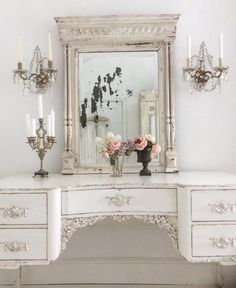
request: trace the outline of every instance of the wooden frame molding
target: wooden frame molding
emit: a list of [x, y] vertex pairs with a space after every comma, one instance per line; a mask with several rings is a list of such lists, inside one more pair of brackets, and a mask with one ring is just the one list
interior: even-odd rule
[[[175, 132], [175, 107], [173, 91], [172, 70], [172, 53], [176, 32], [176, 26], [180, 15], [176, 14], [163, 14], [159, 15], [108, 16], [90, 17], [55, 17], [59, 31], [60, 39], [64, 47], [65, 85], [64, 117], [65, 137], [65, 147], [63, 155], [63, 166], [62, 173], [67, 174], [90, 173], [100, 173], [109, 172], [103, 167], [94, 165], [90, 167], [80, 165], [79, 160], [79, 139], [80, 135], [78, 121], [77, 97], [79, 85], [77, 80], [79, 53], [84, 52], [145, 51], [154, 51], [158, 52], [158, 78], [159, 88], [158, 95], [160, 102], [159, 132], [160, 136], [159, 142], [162, 148], [158, 163], [153, 170], [159, 172], [178, 172], [176, 161]], [[132, 173], [137, 171], [137, 165], [132, 167], [128, 167], [126, 172]]]

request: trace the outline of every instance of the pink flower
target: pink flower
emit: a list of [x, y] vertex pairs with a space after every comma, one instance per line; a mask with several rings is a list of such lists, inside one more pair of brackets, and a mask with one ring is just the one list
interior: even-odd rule
[[153, 154], [155, 154], [159, 153], [161, 150], [161, 149], [160, 145], [156, 144], [154, 144], [152, 145], [151, 154], [155, 155]]
[[108, 152], [105, 152], [105, 150], [102, 154], [103, 157], [107, 159], [109, 158], [109, 156]]
[[145, 136], [138, 136], [134, 138], [134, 145], [133, 143], [134, 150], [136, 150], [140, 151], [144, 149], [147, 145], [147, 141]]
[[106, 149], [106, 152], [109, 156], [114, 154], [115, 152], [115, 150], [114, 150], [109, 147]]
[[117, 140], [113, 139], [108, 143], [107, 148], [109, 147], [111, 149], [115, 151], [119, 149], [121, 144], [121, 142]]
[[116, 151], [120, 148], [121, 142], [117, 140], [113, 139], [112, 140], [111, 139], [107, 145], [107, 147], [106, 152], [110, 155], [114, 154], [115, 152]]

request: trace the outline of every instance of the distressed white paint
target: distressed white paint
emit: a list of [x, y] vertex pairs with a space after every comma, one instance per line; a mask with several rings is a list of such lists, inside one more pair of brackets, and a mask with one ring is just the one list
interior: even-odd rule
[[[28, 259], [27, 264], [48, 264], [46, 260], [58, 258], [60, 242], [59, 235], [61, 212], [63, 213], [62, 248], [67, 244], [71, 237], [78, 229], [95, 224], [109, 216], [119, 222], [133, 218], [152, 224], [167, 231], [175, 246], [179, 245], [180, 253], [191, 262], [219, 262], [223, 264], [232, 265], [236, 260], [236, 251], [234, 246], [230, 247], [219, 252], [217, 247], [209, 247], [211, 238], [230, 237], [234, 239], [234, 229], [229, 227], [229, 222], [227, 218], [222, 217], [220, 224], [213, 220], [208, 220], [212, 212], [211, 208], [205, 215], [206, 217], [196, 224], [192, 218], [191, 206], [196, 204], [190, 201], [192, 194], [195, 190], [204, 191], [212, 204], [219, 200], [219, 192], [222, 196], [222, 201], [227, 192], [236, 194], [236, 176], [230, 174], [213, 172], [185, 173], [177, 174], [161, 174], [150, 177], [140, 177], [136, 175], [125, 175], [120, 178], [113, 178], [106, 175], [81, 175], [73, 176], [53, 175], [47, 179], [40, 179], [27, 176], [8, 177], [0, 181], [0, 192], [11, 194], [18, 193], [18, 197], [25, 197], [26, 192], [33, 195], [40, 191], [49, 193], [58, 187], [56, 200], [51, 193], [49, 199], [55, 208], [48, 214], [51, 218], [51, 223], [47, 228], [52, 230], [48, 234], [50, 238], [48, 242], [40, 240], [40, 245], [35, 242], [38, 237], [36, 232], [45, 227], [21, 225], [15, 226], [12, 233], [6, 233], [6, 229], [0, 230], [3, 240], [17, 241], [31, 243], [31, 251], [26, 251], [16, 256], [5, 254], [4, 259], [12, 260], [12, 262], [2, 262], [3, 266], [18, 264], [15, 260]], [[206, 239], [204, 233], [195, 232], [199, 224], [201, 229], [207, 229], [208, 234]], [[61, 190], [63, 194], [61, 206], [57, 195]], [[49, 248], [49, 253], [44, 263], [42, 258], [46, 256], [46, 244]], [[22, 229], [35, 227], [35, 233], [30, 229], [24, 233]], [[178, 221], [178, 227], [174, 225], [176, 217]], [[177, 208], [176, 195], [178, 191], [178, 206]], [[180, 283], [173, 278], [171, 283]], [[179, 229], [179, 241], [176, 233]], [[231, 220], [231, 227], [235, 226]], [[9, 225], [3, 227], [10, 229]], [[199, 200], [195, 200], [197, 206]], [[164, 283], [170, 283], [163, 279]], [[204, 206], [209, 204], [203, 202]], [[81, 203], [75, 206], [74, 203]], [[15, 205], [13, 199], [12, 205]]]
[[[60, 39], [64, 47], [65, 67], [65, 96], [64, 119], [65, 143], [63, 158], [63, 174], [98, 173], [107, 173], [107, 166], [97, 163], [86, 166], [81, 163], [80, 153], [83, 153], [83, 149], [80, 149], [80, 144], [82, 126], [80, 126], [78, 108], [81, 98], [77, 96], [80, 92], [80, 82], [76, 79], [83, 77], [79, 71], [81, 57], [81, 53], [88, 52], [134, 52], [147, 51], [158, 52], [158, 89], [159, 105], [158, 109], [159, 113], [155, 112], [159, 135], [159, 143], [162, 148], [158, 160], [154, 165], [154, 172], [177, 172], [176, 161], [175, 136], [175, 106], [172, 77], [172, 63], [173, 43], [176, 33], [176, 26], [180, 15], [176, 14], [159, 14], [155, 15], [110, 16], [94, 17], [55, 17], [59, 31]], [[127, 163], [124, 168], [124, 172], [133, 173], [137, 170], [137, 163]], [[124, 107], [122, 110], [123, 118], [127, 117]], [[124, 124], [127, 121], [123, 119]]]
[[[20, 195], [18, 189], [0, 189], [1, 216], [0, 217], [0, 258], [1, 260], [0, 267], [12, 268], [21, 265], [31, 265], [48, 264], [53, 260], [57, 259], [60, 253], [61, 235], [61, 191], [55, 187], [55, 189], [49, 189], [43, 190], [39, 188], [35, 190], [25, 188]], [[21, 212], [23, 208], [24, 213]]]
[[[31, 202], [36, 192], [49, 193], [49, 201], [44, 203], [42, 214], [46, 208], [50, 210], [47, 216], [51, 218], [51, 223], [48, 228], [52, 229], [49, 235], [51, 240], [50, 251], [55, 259], [59, 252], [60, 239], [58, 238], [60, 225], [60, 218], [63, 216], [62, 237], [62, 248], [63, 250], [74, 233], [79, 229], [96, 224], [97, 222], [109, 217], [119, 222], [133, 218], [152, 224], [167, 231], [176, 248], [180, 247], [180, 252], [189, 262], [219, 262], [223, 264], [234, 264], [236, 258], [235, 237], [233, 232], [236, 222], [229, 221], [227, 217], [222, 216], [220, 223], [215, 219], [209, 219], [209, 215], [216, 212], [209, 208], [205, 213], [201, 221], [196, 221], [192, 213], [193, 205], [210, 206], [208, 202], [198, 203], [199, 199], [191, 197], [198, 191], [204, 191], [211, 203], [218, 201], [220, 193], [223, 202], [228, 191], [234, 196], [236, 192], [236, 177], [230, 174], [222, 173], [190, 173], [189, 172], [171, 175], [160, 175], [160, 177], [141, 177], [134, 175], [125, 175], [120, 178], [112, 178], [107, 175], [93, 175], [92, 180], [90, 175], [67, 176], [55, 175], [48, 179], [37, 179], [27, 176], [9, 177], [0, 181], [0, 193], [6, 193], [11, 201], [10, 207], [15, 207], [21, 198], [25, 198], [24, 192], [28, 191], [28, 197], [32, 196]], [[31, 240], [34, 234], [23, 220], [22, 226], [16, 226], [10, 233], [9, 222], [3, 223], [4, 227], [0, 230], [0, 239], [3, 238], [2, 246], [7, 239], [9, 233], [9, 241], [14, 241], [19, 228], [19, 237], [15, 241], [27, 243], [27, 235]], [[2, 259], [28, 259], [38, 260], [43, 258], [32, 256], [35, 252], [44, 254], [45, 259], [51, 259], [46, 253], [47, 238], [45, 241], [41, 241], [44, 247], [33, 246], [31, 254], [26, 251], [16, 254], [16, 258], [12, 254], [4, 253], [4, 247], [2, 247]], [[220, 251], [220, 247], [214, 247], [211, 242], [211, 237], [221, 242], [228, 237], [233, 240]], [[46, 231], [46, 227], [34, 226], [36, 234], [42, 228]], [[17, 196], [14, 203], [12, 193]], [[22, 229], [29, 229], [24, 235]], [[62, 197], [61, 206], [58, 198]], [[9, 229], [7, 234], [3, 228]], [[14, 213], [8, 217], [14, 218]], [[178, 241], [178, 228], [180, 237]], [[178, 219], [178, 227], [175, 220]], [[49, 208], [52, 204], [54, 209]], [[20, 235], [24, 236], [23, 241]]]

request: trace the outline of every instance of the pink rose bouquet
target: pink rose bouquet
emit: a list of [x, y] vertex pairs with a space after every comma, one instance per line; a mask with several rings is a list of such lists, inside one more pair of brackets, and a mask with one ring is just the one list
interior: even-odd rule
[[147, 140], [145, 136], [139, 136], [135, 137], [133, 142], [134, 142], [133, 146], [134, 150], [136, 150], [140, 151], [144, 149], [147, 145]]
[[123, 157], [124, 155], [129, 156], [131, 152], [133, 149], [133, 140], [121, 141], [121, 137], [120, 135], [116, 135], [116, 136], [112, 133], [108, 133], [108, 135], [103, 139], [97, 137], [96, 140], [97, 144], [99, 148], [99, 152], [102, 153], [103, 157], [108, 158], [112, 169], [112, 175], [115, 176], [121, 176], [122, 174], [123, 163], [124, 159]]
[[137, 153], [137, 162], [141, 162], [143, 166], [142, 170], [140, 170], [139, 175], [142, 176], [151, 176], [152, 172], [148, 168], [148, 164], [151, 160], [151, 156], [156, 154], [160, 152], [161, 151], [161, 147], [156, 143], [155, 138], [155, 137], [149, 134], [144, 136], [143, 135], [135, 137], [133, 141], [133, 148]]
[[133, 147], [134, 151], [141, 151], [145, 149], [149, 151], [150, 151], [151, 155], [154, 155], [160, 152], [161, 150], [161, 148], [159, 144], [155, 143], [155, 137], [149, 134], [144, 136], [143, 135], [137, 136], [133, 139]]
[[130, 140], [125, 141], [121, 141], [121, 136], [119, 135], [115, 135], [112, 133], [108, 133], [106, 137], [103, 139], [102, 139], [98, 137], [96, 138], [97, 146], [99, 147], [99, 151], [105, 158], [112, 157], [127, 155], [127, 157], [130, 153], [133, 147], [133, 142]]

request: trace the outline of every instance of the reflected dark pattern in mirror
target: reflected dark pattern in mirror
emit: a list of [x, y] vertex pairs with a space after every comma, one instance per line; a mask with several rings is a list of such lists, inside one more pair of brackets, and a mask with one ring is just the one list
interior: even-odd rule
[[[94, 85], [93, 89], [92, 96], [90, 99], [91, 103], [91, 114], [94, 114], [94, 122], [97, 123], [99, 122], [98, 109], [98, 104], [102, 109], [103, 105], [103, 94], [107, 92], [108, 92], [110, 96], [114, 96], [117, 98], [119, 97], [119, 92], [118, 88], [114, 89], [113, 90], [112, 83], [117, 80], [121, 85], [122, 83], [122, 71], [121, 67], [116, 67], [115, 71], [112, 75], [108, 73], [104, 76], [98, 75], [97, 80]], [[84, 99], [81, 105], [81, 113], [80, 120], [82, 128], [85, 128], [87, 125], [87, 115], [86, 111], [88, 107], [88, 98], [84, 98]], [[128, 89], [126, 89], [127, 96], [130, 97], [132, 96], [132, 90]], [[109, 99], [106, 103], [107, 109], [113, 110], [112, 109]], [[115, 100], [115, 103], [118, 103], [118, 100]], [[115, 99], [114, 97], [112, 98]]]

